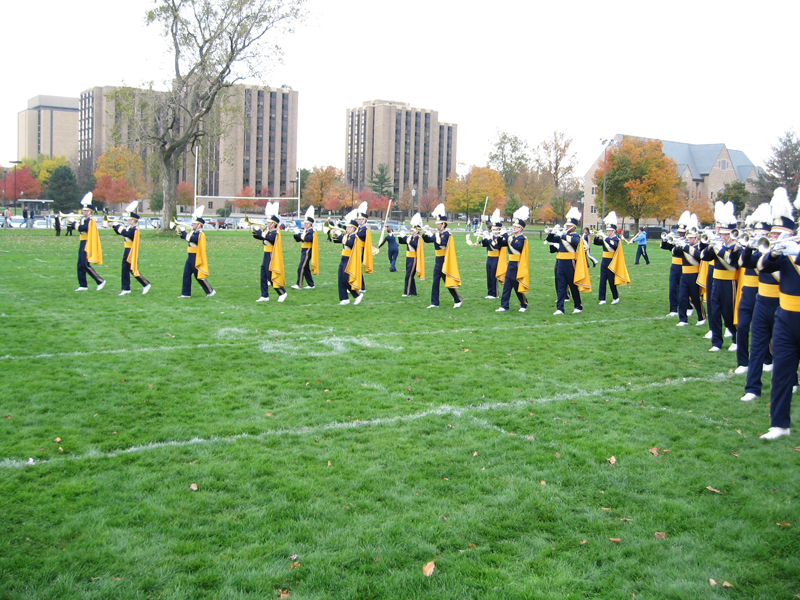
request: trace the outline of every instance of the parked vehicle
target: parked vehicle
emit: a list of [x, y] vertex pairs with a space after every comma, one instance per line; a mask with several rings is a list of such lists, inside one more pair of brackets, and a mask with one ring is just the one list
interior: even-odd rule
[[23, 228], [26, 222], [22, 216], [12, 216], [10, 219], [10, 226], [13, 228]]
[[48, 228], [48, 221], [42, 216], [37, 216], [33, 218], [32, 227], [36, 229], [44, 229]]

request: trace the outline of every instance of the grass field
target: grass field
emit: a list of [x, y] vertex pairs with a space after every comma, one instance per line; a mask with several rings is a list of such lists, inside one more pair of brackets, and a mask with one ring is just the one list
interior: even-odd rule
[[[106, 264], [97, 270], [109, 281], [104, 291], [75, 293], [78, 237], [57, 238], [47, 230], [0, 232], [0, 599], [98, 599], [429, 598], [787, 599], [800, 597], [800, 442], [797, 434], [770, 443], [757, 439], [769, 426], [769, 373], [761, 400], [743, 404], [744, 378], [732, 375], [734, 352], [709, 353], [704, 327], [675, 328], [676, 318], [666, 318], [669, 254], [650, 244], [651, 265], [633, 266], [633, 245], [626, 248], [633, 284], [621, 289], [621, 304], [597, 306], [598, 269], [591, 270], [595, 291], [585, 297], [583, 314], [554, 317], [553, 258], [535, 235], [531, 245], [532, 289], [529, 312], [495, 313], [500, 301], [485, 300], [484, 253], [457, 238], [464, 304], [457, 311], [443, 288], [441, 309], [429, 310], [430, 280], [419, 284], [420, 297], [401, 298], [403, 268], [390, 274], [383, 248], [361, 305], [338, 306], [336, 271], [340, 247], [324, 243], [316, 290], [290, 291], [286, 303], [258, 303], [261, 248], [247, 232], [210, 232], [207, 237], [214, 297], [206, 299], [195, 283], [191, 299], [178, 300], [186, 243], [145, 231], [139, 268], [154, 286], [146, 297], [134, 280], [131, 295], [118, 297], [122, 243], [112, 232], [101, 232]], [[283, 251], [292, 284], [300, 247], [287, 236]], [[422, 568], [433, 561], [436, 569], [427, 577]]]

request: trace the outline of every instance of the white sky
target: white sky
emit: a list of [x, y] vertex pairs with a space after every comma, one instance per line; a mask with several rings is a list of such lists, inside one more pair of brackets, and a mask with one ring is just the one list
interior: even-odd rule
[[[581, 177], [603, 149], [599, 139], [622, 133], [696, 144], [721, 143], [743, 152], [758, 166], [763, 166], [779, 136], [797, 125], [798, 45], [794, 32], [800, 16], [800, 4], [767, 0], [760, 2], [696, 0], [649, 2], [619, 0], [526, 2], [505, 0], [472, 4], [453, 0], [405, 0], [395, 3], [366, 0], [308, 0], [309, 19], [282, 42], [286, 60], [259, 84], [291, 86], [300, 93], [298, 165], [344, 167], [345, 110], [374, 99], [396, 100], [439, 112], [439, 120], [458, 124], [458, 163], [485, 165], [492, 140], [502, 131], [517, 134], [533, 147], [557, 130], [572, 138]], [[41, 0], [34, 5], [16, 1], [4, 7], [0, 47], [4, 61], [4, 84], [0, 99], [0, 165], [16, 158], [17, 115], [35, 95], [78, 96], [82, 90], [98, 85], [139, 85], [148, 80], [161, 81], [168, 79], [166, 46], [156, 29], [144, 26], [144, 14], [153, 0], [127, 0], [123, 2]]]

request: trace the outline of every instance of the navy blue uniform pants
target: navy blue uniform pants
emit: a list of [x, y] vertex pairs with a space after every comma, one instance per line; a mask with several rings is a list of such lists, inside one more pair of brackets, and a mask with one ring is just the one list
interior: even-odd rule
[[78, 281], [80, 287], [87, 287], [87, 273], [99, 284], [103, 282], [103, 280], [96, 272], [88, 261], [87, 254], [85, 249], [87, 241], [85, 240], [80, 241], [77, 266]]
[[762, 381], [763, 365], [772, 363], [772, 357], [770, 348], [773, 332], [776, 311], [779, 305], [779, 299], [762, 296], [757, 294], [751, 324], [752, 341], [750, 349], [748, 370], [745, 391], [760, 397], [762, 390]]

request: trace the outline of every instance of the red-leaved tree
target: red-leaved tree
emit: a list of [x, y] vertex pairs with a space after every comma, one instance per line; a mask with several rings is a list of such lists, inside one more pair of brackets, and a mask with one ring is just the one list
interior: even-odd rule
[[4, 199], [9, 200], [29, 198], [39, 198], [42, 192], [41, 185], [33, 176], [29, 166], [24, 166], [7, 171], [6, 178], [1, 180], [2, 190]]

